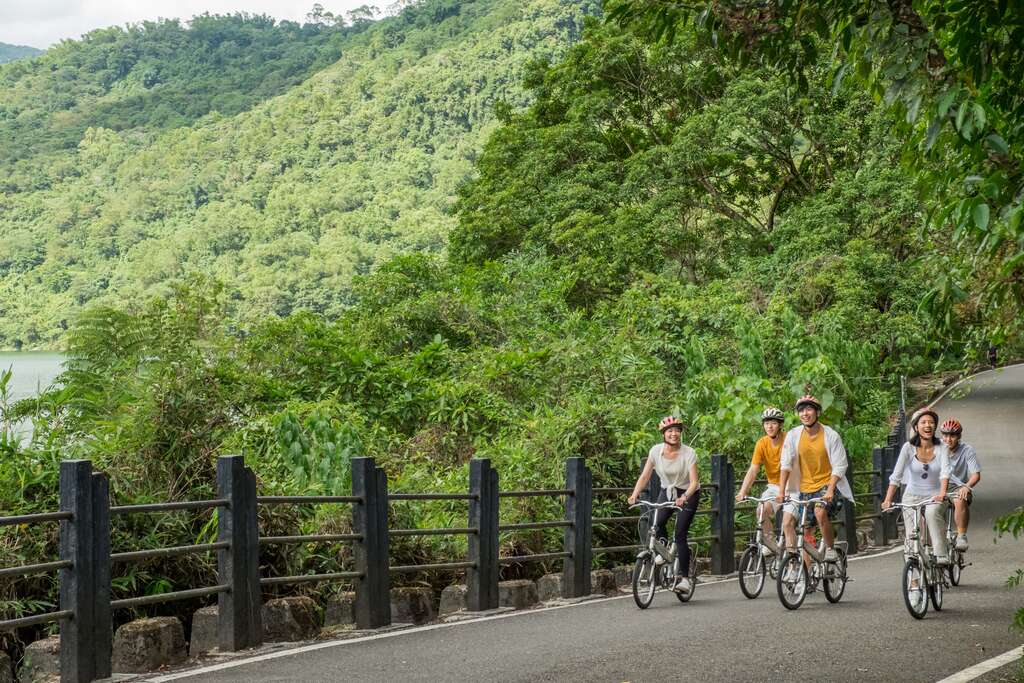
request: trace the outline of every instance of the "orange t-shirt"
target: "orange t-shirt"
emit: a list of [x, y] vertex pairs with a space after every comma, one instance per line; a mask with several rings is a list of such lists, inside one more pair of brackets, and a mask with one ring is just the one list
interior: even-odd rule
[[786, 433], [780, 430], [779, 437], [779, 443], [778, 447], [773, 446], [771, 438], [766, 435], [762, 436], [758, 441], [755, 446], [752, 459], [752, 464], [757, 465], [763, 465], [765, 469], [766, 478], [769, 484], [775, 485], [779, 484], [781, 452]]
[[811, 437], [805, 428], [801, 433], [798, 445], [798, 454], [801, 477], [800, 490], [804, 493], [812, 493], [828, 485], [831, 475], [832, 468], [826, 447], [824, 429], [819, 429], [817, 435]]

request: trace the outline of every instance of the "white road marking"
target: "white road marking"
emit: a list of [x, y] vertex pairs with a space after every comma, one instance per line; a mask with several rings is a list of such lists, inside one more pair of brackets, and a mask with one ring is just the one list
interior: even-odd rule
[[1000, 655], [974, 665], [939, 681], [938, 683], [966, 683], [975, 679], [989, 672], [1018, 660], [1024, 657], [1024, 644]]
[[[632, 599], [631, 593], [623, 595], [592, 599], [570, 604], [550, 606], [539, 609], [518, 611], [452, 622], [420, 626], [344, 640], [322, 642], [280, 651], [169, 674], [143, 679], [146, 683], [160, 683], [188, 678], [193, 676], [225, 670], [259, 662], [311, 652], [324, 649], [417, 633], [489, 621], [522, 616], [624, 599]], [[849, 562], [871, 559], [902, 552], [904, 548], [900, 546], [882, 552], [849, 558]], [[704, 586], [736, 581], [738, 576], [707, 581], [701, 581], [699, 585]]]

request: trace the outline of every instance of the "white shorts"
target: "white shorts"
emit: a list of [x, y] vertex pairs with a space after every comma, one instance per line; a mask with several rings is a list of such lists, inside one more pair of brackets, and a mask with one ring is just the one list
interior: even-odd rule
[[781, 504], [776, 502], [775, 498], [779, 492], [779, 488], [777, 484], [768, 484], [760, 496], [761, 501], [769, 506], [772, 515], [776, 514]]

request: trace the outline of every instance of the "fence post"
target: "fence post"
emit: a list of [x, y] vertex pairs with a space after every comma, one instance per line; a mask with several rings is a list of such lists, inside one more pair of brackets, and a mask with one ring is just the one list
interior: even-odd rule
[[[839, 539], [847, 542], [847, 555], [853, 555], [858, 553], [859, 547], [857, 533], [856, 508], [855, 498], [848, 501], [843, 500], [841, 505], [842, 515], [842, 533], [838, 535]], [[855, 493], [854, 475], [850, 467], [846, 473], [846, 477], [852, 491]]]
[[355, 570], [362, 575], [355, 582], [355, 599], [354, 610], [357, 627], [361, 629], [372, 629], [387, 626], [391, 624], [390, 601], [390, 582], [388, 562], [389, 545], [387, 483], [384, 471], [376, 466], [373, 458], [353, 458], [352, 463], [352, 479], [353, 495], [361, 498], [362, 502], [353, 505], [353, 531], [363, 537], [355, 546]]
[[588, 596], [592, 591], [591, 578], [592, 552], [592, 476], [583, 458], [574, 457], [566, 459], [566, 489], [573, 492], [565, 497], [565, 520], [571, 524], [564, 529], [564, 551], [570, 554], [563, 561], [562, 596], [568, 598]]
[[229, 548], [218, 550], [218, 582], [229, 586], [228, 590], [218, 594], [218, 644], [221, 651], [235, 651], [259, 645], [262, 641], [261, 593], [259, 578], [259, 556], [255, 480], [253, 473], [245, 467], [243, 455], [218, 456], [217, 465], [218, 496], [229, 500], [227, 507], [218, 508], [218, 541], [229, 543]]
[[[887, 487], [889, 480], [894, 468], [897, 455], [897, 447], [894, 445], [889, 445], [882, 449], [883, 456], [882, 481], [883, 487]], [[895, 514], [887, 513], [883, 518], [884, 533], [887, 540], [898, 539], [899, 535], [897, 524], [897, 518]], [[899, 502], [901, 499], [901, 490], [898, 488], [895, 494], [893, 502]]]
[[112, 638], [113, 632], [111, 602], [111, 558], [109, 502], [109, 479], [105, 473], [93, 472], [91, 478], [92, 482], [94, 539], [93, 544], [94, 577], [93, 598], [95, 645], [94, 656], [95, 676], [99, 679], [112, 677]]
[[93, 492], [91, 462], [87, 460], [65, 460], [60, 463], [59, 482], [60, 511], [71, 513], [71, 519], [60, 521], [59, 536], [60, 559], [71, 562], [72, 566], [60, 570], [60, 610], [73, 610], [73, 616], [60, 621], [60, 664], [61, 680], [66, 683], [88, 683], [96, 678], [96, 656], [95, 589], [96, 585]]
[[490, 459], [472, 459], [470, 463], [469, 492], [472, 497], [469, 503], [469, 527], [477, 530], [468, 536], [469, 560], [475, 565], [467, 571], [467, 609], [473, 611], [496, 609], [499, 604], [498, 588], [499, 574], [499, 538], [498, 529], [499, 519], [498, 472], [492, 468]]
[[875, 447], [872, 451], [872, 468], [876, 473], [872, 473], [870, 490], [873, 495], [871, 509], [873, 514], [878, 515], [873, 519], [872, 538], [874, 545], [879, 547], [887, 545], [886, 531], [881, 506], [881, 501], [885, 494], [887, 482], [884, 476], [883, 449]]
[[711, 531], [715, 538], [712, 542], [711, 551], [711, 573], [718, 575], [731, 574], [735, 569], [734, 495], [734, 477], [733, 468], [726, 456], [717, 454], [711, 456], [711, 482], [716, 485], [712, 494]]

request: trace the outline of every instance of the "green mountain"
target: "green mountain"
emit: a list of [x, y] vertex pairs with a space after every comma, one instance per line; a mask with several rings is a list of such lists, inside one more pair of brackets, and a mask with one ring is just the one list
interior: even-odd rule
[[5, 43], [0, 43], [0, 64], [27, 57], [33, 57], [42, 54], [43, 50], [28, 46], [13, 45]]
[[348, 27], [299, 26], [258, 17], [199, 17], [186, 27], [170, 22], [94, 32], [79, 42], [64, 43], [37, 60], [0, 66], [0, 229], [8, 246], [0, 254], [0, 346], [56, 346], [76, 313], [89, 303], [120, 304], [167, 291], [172, 282], [198, 271], [225, 282], [235, 317], [243, 321], [305, 309], [336, 316], [349, 303], [351, 277], [400, 252], [442, 250], [453, 220], [448, 213], [459, 185], [467, 179], [499, 105], [520, 108], [528, 102], [521, 85], [526, 64], [556, 58], [579, 37], [583, 15], [597, 11], [597, 3], [544, 0], [530, 2], [427, 0], [380, 21]]

